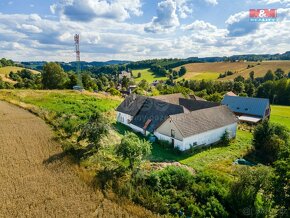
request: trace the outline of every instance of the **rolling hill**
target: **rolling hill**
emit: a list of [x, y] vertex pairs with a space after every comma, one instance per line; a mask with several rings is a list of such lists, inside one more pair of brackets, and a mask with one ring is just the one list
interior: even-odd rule
[[[290, 61], [266, 61], [262, 62], [225, 62], [203, 63], [194, 63], [183, 65], [187, 68], [187, 73], [181, 78], [195, 80], [207, 79], [205, 80], [218, 79], [219, 73], [223, 73], [226, 71], [231, 71], [235, 73], [220, 80], [232, 80], [239, 75], [241, 75], [246, 78], [248, 78], [251, 71], [255, 71], [255, 77], [263, 77], [268, 70], [272, 70], [274, 72], [278, 68], [280, 68], [286, 72], [287, 74], [290, 70]], [[174, 69], [179, 71], [180, 67]], [[254, 66], [249, 68], [248, 69], [248, 65]]]
[[[16, 82], [8, 78], [8, 76], [11, 71], [15, 73], [18, 71], [20, 71], [24, 69], [25, 69], [25, 68], [13, 66], [8, 66], [0, 68], [0, 77], [2, 77], [3, 81], [9, 82], [15, 84], [13, 83], [17, 83]], [[41, 72], [35, 70], [31, 70], [29, 69], [32, 73], [37, 74]]]

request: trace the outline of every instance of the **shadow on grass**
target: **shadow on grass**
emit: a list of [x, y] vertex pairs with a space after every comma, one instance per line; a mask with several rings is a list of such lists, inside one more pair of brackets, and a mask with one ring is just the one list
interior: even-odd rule
[[243, 159], [247, 160], [255, 164], [258, 164], [269, 165], [269, 162], [273, 162], [274, 161], [272, 156], [267, 155], [263, 152], [258, 150], [252, 149], [245, 155], [244, 155]]
[[43, 161], [43, 164], [47, 165], [57, 161], [62, 160], [66, 155], [67, 157], [68, 153], [67, 151], [63, 151], [63, 152], [58, 153], [51, 156], [47, 159]]

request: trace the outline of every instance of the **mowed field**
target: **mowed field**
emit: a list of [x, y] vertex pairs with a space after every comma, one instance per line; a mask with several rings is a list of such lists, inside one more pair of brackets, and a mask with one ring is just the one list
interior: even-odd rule
[[[195, 63], [184, 65], [188, 72], [180, 79], [195, 80], [202, 80], [200, 79], [211, 80], [218, 79], [219, 74], [228, 71], [234, 72], [234, 75], [229, 76], [222, 79], [223, 80], [232, 80], [239, 75], [241, 75], [246, 78], [248, 78], [251, 71], [255, 71], [255, 77], [260, 77], [264, 76], [267, 71], [272, 69], [273, 73], [277, 68], [281, 68], [286, 73], [290, 72], [290, 61], [265, 61], [260, 63], [256, 62], [226, 62], [204, 63]], [[255, 66], [248, 69], [248, 65], [252, 65]], [[180, 67], [176, 68], [178, 71]]]
[[290, 129], [290, 106], [281, 106], [271, 105], [271, 119], [270, 117], [271, 122], [280, 124], [288, 127], [289, 131]]
[[[15, 72], [20, 71], [26, 68], [12, 66], [8, 66], [6, 67], [1, 67], [0, 70], [0, 77], [2, 77], [3, 81], [9, 82], [15, 84], [13, 83], [17, 83], [16, 82], [8, 78], [9, 73], [12, 72], [17, 73]], [[33, 73], [36, 74], [41, 73], [38, 71], [28, 69]]]
[[[152, 213], [142, 208], [127, 202], [118, 204], [109, 200], [102, 194], [101, 190], [95, 189], [84, 181], [79, 173], [80, 169], [67, 158], [63, 158], [61, 154], [62, 152], [61, 145], [54, 140], [54, 134], [46, 123], [39, 118], [25, 110], [0, 100], [0, 170], [1, 174], [0, 181], [1, 186], [0, 193], [1, 197], [0, 202], [0, 214], [4, 217], [152, 217]], [[87, 114], [86, 107], [80, 108], [76, 105], [71, 105], [70, 99], [75, 99], [78, 103], [83, 99], [84, 102], [96, 105], [105, 101], [105, 97], [86, 95], [81, 98], [81, 94], [64, 91], [40, 91], [33, 95], [34, 91], [28, 90], [18, 91], [6, 90], [0, 91], [0, 98], [8, 100], [26, 108], [28, 102], [36, 106], [48, 110], [56, 107], [56, 113], [67, 109], [69, 113], [76, 110]], [[102, 105], [99, 109], [105, 111], [114, 106], [114, 102], [113, 105]], [[63, 99], [63, 105], [58, 100], [62, 97], [68, 97]], [[93, 101], [93, 98], [100, 99], [100, 101]], [[80, 95], [79, 99], [76, 95]], [[42, 105], [40, 101], [44, 101]]]
[[[152, 72], [148, 69], [143, 69], [139, 70], [133, 70], [133, 75], [135, 79], [136, 82], [139, 82], [144, 79], [149, 83], [151, 83], [156, 80], [165, 80], [168, 78], [166, 77], [157, 75]], [[141, 73], [141, 77], [139, 78], [137, 77], [139, 72]]]

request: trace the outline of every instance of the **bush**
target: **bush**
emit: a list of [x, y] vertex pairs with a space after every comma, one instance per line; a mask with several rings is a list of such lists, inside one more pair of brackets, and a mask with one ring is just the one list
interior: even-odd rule
[[222, 136], [220, 140], [220, 144], [223, 146], [229, 146], [230, 144], [230, 135], [229, 131], [226, 130]]
[[121, 92], [118, 90], [114, 88], [110, 88], [106, 91], [109, 93], [114, 96], [121, 96]]
[[280, 125], [275, 124], [271, 124], [267, 121], [262, 122], [264, 123], [258, 125], [255, 129], [253, 135], [253, 144], [256, 150], [260, 152], [262, 157], [266, 162], [271, 163], [278, 159], [280, 152], [284, 150], [288, 142], [289, 134], [287, 128]]

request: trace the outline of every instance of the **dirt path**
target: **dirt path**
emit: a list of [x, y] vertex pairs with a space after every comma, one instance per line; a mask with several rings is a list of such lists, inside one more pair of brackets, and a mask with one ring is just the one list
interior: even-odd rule
[[95, 192], [77, 176], [68, 162], [64, 160], [58, 160], [48, 164], [43, 163], [51, 156], [61, 152], [61, 148], [53, 139], [53, 133], [44, 121], [26, 111], [5, 102], [0, 102], [0, 217], [135, 217], [139, 216], [148, 217], [149, 213], [139, 208], [140, 212], [135, 212], [135, 216], [131, 213], [114, 203], [104, 198], [101, 192]]

